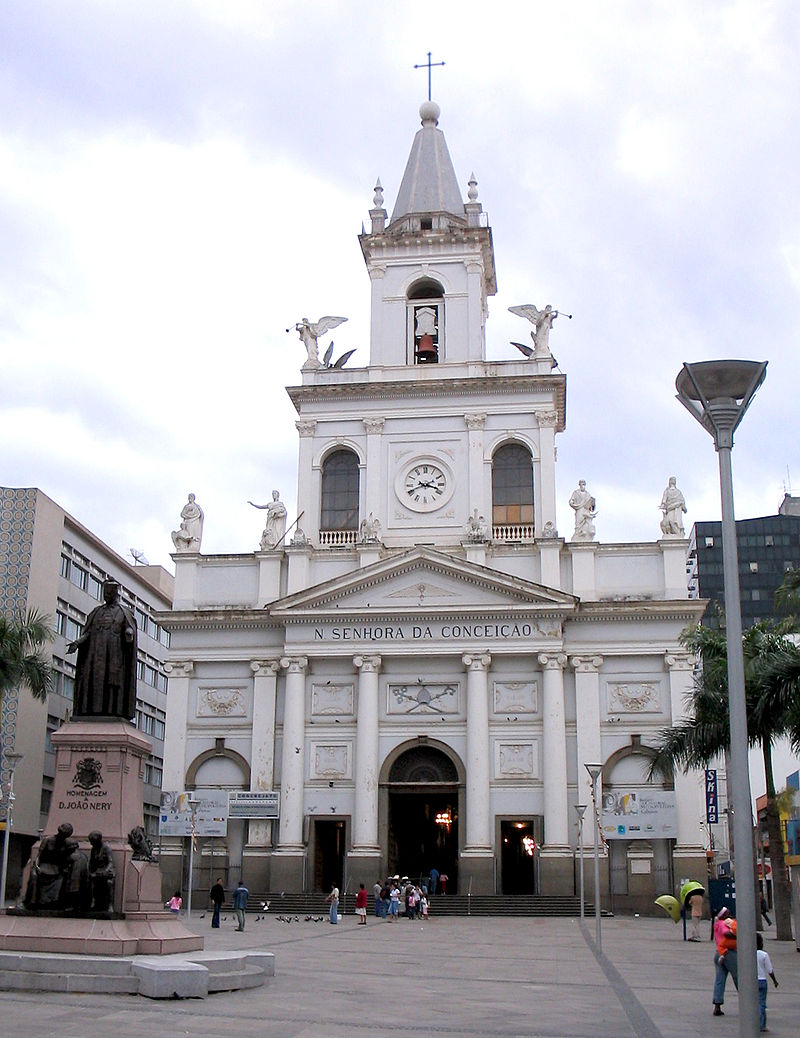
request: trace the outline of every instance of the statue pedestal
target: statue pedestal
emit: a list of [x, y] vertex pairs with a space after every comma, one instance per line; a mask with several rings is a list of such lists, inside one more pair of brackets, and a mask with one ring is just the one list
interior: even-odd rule
[[[97, 829], [111, 848], [115, 869], [113, 915], [121, 918], [83, 918], [68, 914], [40, 916], [34, 911], [0, 917], [0, 949], [110, 955], [163, 954], [203, 948], [203, 938], [190, 932], [174, 915], [163, 909], [160, 869], [157, 863], [133, 860], [133, 851], [128, 842], [128, 832], [143, 824], [143, 782], [145, 762], [151, 751], [151, 741], [130, 724], [119, 719], [70, 721], [51, 736], [56, 750], [56, 777], [44, 835], [51, 836], [63, 822], [73, 825], [73, 836], [89, 854], [88, 833]], [[23, 872], [23, 890], [27, 889], [30, 861]], [[39, 842], [32, 847], [31, 862], [37, 858]]]

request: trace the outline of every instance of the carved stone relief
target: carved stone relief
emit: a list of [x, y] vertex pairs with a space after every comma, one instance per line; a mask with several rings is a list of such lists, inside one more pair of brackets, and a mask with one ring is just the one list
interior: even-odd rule
[[607, 689], [608, 713], [630, 713], [661, 712], [660, 687], [657, 682], [608, 682]]
[[351, 777], [351, 743], [338, 743], [336, 744], [314, 744], [312, 748], [310, 779], [345, 779]]
[[352, 683], [344, 683], [340, 684], [332, 683], [313, 683], [312, 688], [312, 716], [334, 715], [339, 716], [352, 716], [354, 711], [354, 687]]
[[388, 689], [387, 714], [456, 714], [459, 710], [459, 683], [424, 683], [420, 682], [405, 684], [389, 684]]
[[499, 779], [508, 778], [536, 778], [538, 774], [538, 757], [536, 745], [533, 740], [524, 742], [503, 742], [498, 740], [495, 744], [495, 777]]
[[236, 688], [199, 688], [197, 696], [196, 717], [246, 717], [248, 712], [243, 690]]
[[536, 681], [515, 682], [511, 681], [494, 681], [494, 712], [500, 714], [532, 714], [538, 711], [538, 690]]

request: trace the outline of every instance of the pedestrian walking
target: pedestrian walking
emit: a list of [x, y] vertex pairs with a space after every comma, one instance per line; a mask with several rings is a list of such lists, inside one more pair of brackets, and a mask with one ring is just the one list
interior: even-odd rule
[[240, 881], [233, 894], [233, 908], [236, 914], [237, 920], [239, 925], [235, 928], [237, 933], [245, 930], [245, 913], [249, 892], [248, 888]]
[[761, 915], [768, 925], [772, 925], [772, 922], [768, 914], [768, 905], [765, 897], [762, 893], [760, 900], [760, 909]]
[[738, 967], [736, 941], [736, 921], [731, 919], [728, 909], [723, 906], [718, 913], [714, 925], [715, 953], [714, 957], [715, 969], [715, 980], [713, 994], [714, 1015], [724, 1015], [721, 1007], [724, 1003], [724, 994], [728, 973], [732, 978], [738, 992]]
[[759, 1002], [759, 1022], [760, 1032], [767, 1031], [766, 1016], [767, 994], [768, 985], [766, 979], [771, 978], [776, 989], [778, 984], [769, 955], [763, 948], [763, 936], [758, 932], [756, 936], [757, 946], [757, 959]]
[[358, 925], [366, 925], [367, 900], [368, 896], [364, 883], [360, 883], [358, 892], [356, 893], [355, 904], [355, 912], [358, 917]]
[[220, 909], [225, 897], [222, 879], [220, 876], [210, 890], [209, 899], [213, 907], [213, 912], [211, 924], [212, 928], [219, 928], [220, 924]]

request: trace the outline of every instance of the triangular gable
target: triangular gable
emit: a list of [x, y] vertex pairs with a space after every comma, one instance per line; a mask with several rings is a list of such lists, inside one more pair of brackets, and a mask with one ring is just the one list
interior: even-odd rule
[[295, 619], [313, 615], [317, 620], [327, 615], [340, 618], [350, 614], [362, 617], [366, 613], [385, 616], [426, 613], [461, 614], [537, 613], [562, 616], [575, 611], [577, 599], [566, 593], [468, 562], [432, 548], [418, 547], [353, 571], [273, 602], [266, 608], [274, 618]]

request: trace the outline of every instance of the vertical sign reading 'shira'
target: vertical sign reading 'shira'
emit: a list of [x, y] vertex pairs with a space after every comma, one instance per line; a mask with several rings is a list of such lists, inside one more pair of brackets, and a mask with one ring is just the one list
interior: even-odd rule
[[713, 769], [705, 769], [705, 783], [707, 824], [715, 824], [719, 822], [718, 811], [717, 782], [717, 772]]

